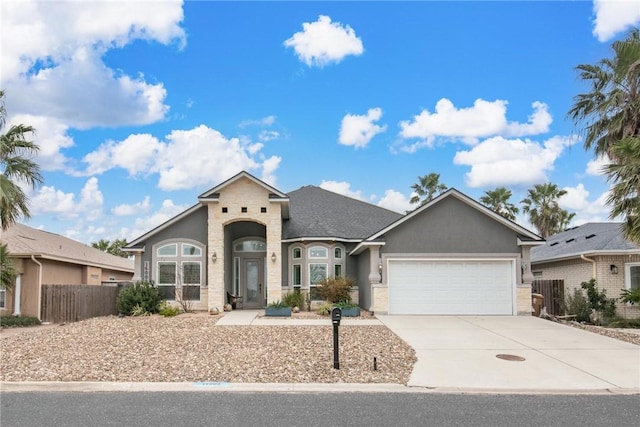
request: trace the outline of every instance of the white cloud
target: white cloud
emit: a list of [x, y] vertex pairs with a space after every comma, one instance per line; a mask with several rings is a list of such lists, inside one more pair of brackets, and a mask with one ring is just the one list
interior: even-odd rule
[[587, 163], [586, 174], [593, 176], [599, 176], [604, 175], [603, 168], [611, 163], [609, 159], [606, 155], [591, 160]]
[[236, 138], [227, 139], [219, 132], [203, 125], [189, 130], [174, 130], [166, 137], [166, 141], [161, 141], [148, 134], [132, 135], [120, 142], [110, 141], [102, 145], [95, 151], [86, 155], [82, 161], [88, 164], [87, 173], [92, 174], [103, 173], [112, 168], [122, 168], [128, 171], [131, 176], [142, 175], [159, 174], [158, 187], [163, 190], [171, 190], [188, 189], [223, 181], [241, 170], [256, 170], [262, 168], [270, 180], [275, 181], [273, 174], [281, 159], [276, 156], [260, 161], [262, 144]]
[[364, 49], [361, 39], [356, 36], [355, 32], [350, 26], [342, 24], [338, 22], [332, 22], [329, 16], [320, 15], [318, 21], [310, 23], [306, 22], [302, 24], [303, 28], [303, 32], [298, 32], [284, 42], [284, 46], [293, 48], [301, 61], [302, 61], [310, 67], [315, 66], [322, 67], [331, 63], [337, 63], [349, 55], [361, 55]]
[[248, 119], [243, 121], [238, 125], [240, 128], [244, 128], [250, 126], [271, 126], [275, 123], [276, 119], [276, 115], [270, 115], [257, 120]]
[[410, 200], [411, 196], [407, 196], [395, 190], [390, 189], [386, 190], [384, 195], [377, 204], [379, 206], [400, 213], [404, 213], [415, 208], [415, 205], [411, 205]]
[[262, 174], [261, 179], [268, 184], [274, 187], [276, 186], [276, 179], [275, 172], [278, 168], [281, 162], [281, 158], [277, 156], [272, 156], [264, 161], [262, 165]]
[[161, 208], [149, 216], [136, 218], [134, 225], [131, 229], [123, 229], [120, 233], [126, 236], [130, 236], [131, 241], [167, 221], [185, 210], [190, 206], [184, 205], [176, 205], [170, 198], [163, 201]]
[[555, 160], [562, 154], [564, 148], [575, 144], [576, 138], [555, 136], [547, 140], [542, 144], [534, 141], [517, 139], [510, 140], [498, 136], [486, 140], [467, 151], [458, 151], [454, 158], [454, 164], [471, 166], [471, 170], [466, 175], [466, 182], [470, 187], [505, 186], [524, 186], [547, 181], [547, 172], [553, 169]]
[[558, 200], [559, 205], [564, 209], [577, 214], [572, 221], [572, 225], [578, 225], [590, 222], [597, 222], [608, 221], [609, 209], [605, 203], [610, 192], [605, 192], [596, 199], [590, 201], [589, 198], [590, 193], [581, 182], [576, 187], [565, 187], [562, 189], [568, 192]]
[[259, 136], [258, 134], [258, 139], [261, 141], [266, 142], [277, 139], [280, 137], [280, 133], [276, 131], [265, 131], [267, 130], [260, 132]]
[[387, 126], [380, 126], [375, 124], [382, 116], [382, 108], [370, 108], [366, 115], [358, 115], [346, 114], [342, 120], [339, 138], [339, 142], [344, 145], [353, 146], [357, 148], [366, 147], [373, 137], [378, 134], [386, 131]]
[[[143, 75], [131, 76], [109, 69], [101, 59], [109, 49], [125, 46], [135, 40], [150, 40], [165, 44], [177, 42], [180, 47], [185, 44], [185, 33], [179, 25], [183, 18], [182, 2], [176, 1], [153, 2], [153, 13], [149, 13], [149, 2], [76, 2], [2, 1], [2, 49], [0, 55], [0, 68], [3, 79], [3, 88], [7, 90], [7, 110], [14, 113], [28, 113], [57, 119], [73, 127], [83, 128], [100, 125], [143, 124], [151, 123], [164, 117], [168, 109], [164, 104], [166, 93], [162, 83], [152, 84], [146, 83]], [[12, 97], [12, 92], [21, 95]]]
[[637, 0], [594, 0], [594, 11], [595, 15], [593, 34], [597, 37], [600, 42], [604, 42], [612, 38], [618, 33], [640, 22], [640, 6]]
[[119, 216], [140, 215], [140, 214], [148, 212], [150, 208], [150, 197], [146, 195], [143, 201], [133, 204], [121, 204], [111, 209], [111, 211], [114, 215]]
[[420, 148], [432, 146], [438, 137], [447, 139], [460, 140], [471, 145], [477, 144], [479, 138], [494, 136], [515, 136], [534, 135], [547, 132], [552, 121], [547, 105], [537, 101], [532, 104], [534, 110], [527, 123], [508, 122], [506, 118], [507, 102], [503, 100], [489, 101], [477, 98], [472, 107], [462, 108], [456, 108], [449, 99], [443, 98], [436, 103], [434, 114], [425, 109], [410, 121], [401, 121], [399, 125], [401, 129], [400, 136], [405, 139], [420, 138], [419, 142], [406, 146], [401, 147], [402, 151], [413, 152]]
[[355, 191], [350, 188], [350, 183], [346, 182], [330, 181], [323, 180], [320, 185], [320, 188], [336, 193], [356, 199], [365, 201], [361, 191]]
[[33, 215], [44, 214], [55, 214], [58, 218], [67, 220], [80, 218], [92, 221], [96, 220], [102, 216], [104, 201], [103, 195], [99, 187], [99, 183], [97, 178], [91, 176], [87, 181], [79, 193], [79, 197], [77, 201], [74, 193], [66, 193], [52, 186], [43, 186], [28, 193], [31, 204], [31, 210]]

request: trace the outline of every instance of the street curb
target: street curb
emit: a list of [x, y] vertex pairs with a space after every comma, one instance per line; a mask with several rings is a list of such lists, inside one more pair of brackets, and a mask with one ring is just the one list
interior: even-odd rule
[[177, 383], [155, 382], [37, 382], [33, 381], [17, 382], [6, 382], [0, 382], [0, 392], [232, 392], [255, 393], [414, 393], [437, 394], [475, 394], [494, 395], [498, 394], [553, 395], [635, 395], [640, 394], [640, 389], [624, 389], [620, 388], [606, 389], [500, 389], [429, 387], [411, 387], [400, 384], [320, 383], [234, 383], [205, 381], [201, 382], [181, 382]]

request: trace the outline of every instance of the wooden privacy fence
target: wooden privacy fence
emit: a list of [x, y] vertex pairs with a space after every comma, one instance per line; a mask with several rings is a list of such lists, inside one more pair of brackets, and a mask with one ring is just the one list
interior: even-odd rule
[[564, 295], [564, 280], [534, 280], [532, 283], [532, 293], [542, 294], [544, 298], [543, 306], [546, 307], [547, 313], [556, 316], [563, 315]]
[[113, 315], [117, 315], [117, 296], [122, 286], [70, 285], [42, 285], [41, 307], [42, 321], [55, 323], [72, 322], [83, 320], [94, 317]]

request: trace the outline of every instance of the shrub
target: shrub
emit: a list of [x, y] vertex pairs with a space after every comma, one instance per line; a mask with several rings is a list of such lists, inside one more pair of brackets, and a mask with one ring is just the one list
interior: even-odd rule
[[[121, 290], [119, 293], [117, 301], [117, 308], [119, 312], [125, 315], [140, 315], [144, 313], [152, 314], [153, 313], [158, 313], [161, 303], [163, 299], [158, 289], [148, 282], [136, 282], [136, 283]], [[136, 314], [133, 313], [135, 309]]]
[[573, 295], [567, 295], [565, 303], [565, 313], [569, 315], [574, 315], [576, 316], [575, 320], [579, 322], [589, 322], [590, 320], [591, 310], [588, 302], [583, 293], [580, 289], [574, 289]]
[[640, 304], [640, 288], [636, 288], [632, 290], [626, 289], [622, 289], [620, 300], [625, 303], [636, 304]]
[[283, 301], [287, 306], [292, 308], [294, 307], [303, 308], [305, 303], [305, 297], [298, 289], [293, 292], [288, 292], [283, 296]]
[[349, 277], [339, 276], [341, 277], [329, 277], [320, 282], [317, 287], [317, 291], [321, 298], [332, 303], [337, 303], [342, 301], [349, 302], [351, 301], [351, 296], [350, 291], [355, 282], [355, 280]]
[[42, 323], [36, 317], [24, 316], [25, 317], [19, 316], [0, 316], [0, 326], [5, 327], [25, 327], [30, 326], [39, 325]]
[[357, 304], [345, 301], [340, 301], [342, 302], [335, 303], [334, 306], [342, 309], [347, 308], [359, 307], [359, 305]]
[[606, 326], [612, 328], [640, 328], [640, 318], [631, 319], [627, 319], [621, 318], [616, 317], [616, 318], [610, 320]]
[[615, 317], [616, 312], [615, 299], [611, 298], [607, 298], [605, 290], [598, 292], [596, 284], [596, 280], [592, 278], [590, 281], [581, 283], [581, 287], [587, 291], [587, 296], [590, 308], [602, 314], [603, 319], [607, 319]]
[[160, 304], [159, 313], [159, 314], [165, 317], [173, 317], [179, 314], [181, 310], [180, 307], [168, 304], [165, 300]]
[[321, 304], [318, 309], [318, 313], [323, 316], [327, 316], [331, 313], [333, 306], [331, 303], [325, 302]]

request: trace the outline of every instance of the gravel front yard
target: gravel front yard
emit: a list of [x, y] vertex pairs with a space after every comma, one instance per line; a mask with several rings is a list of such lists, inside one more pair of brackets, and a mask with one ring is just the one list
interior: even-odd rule
[[[407, 383], [416, 358], [414, 350], [384, 326], [340, 326], [340, 370], [333, 369], [332, 326], [214, 326], [219, 318], [205, 315], [182, 315], [172, 318], [165, 318], [157, 316], [130, 318], [104, 317], [7, 336], [1, 340], [0, 381], [105, 381], [128, 382], [174, 382], [211, 381], [245, 383]], [[373, 370], [373, 357], [377, 357], [377, 370]]]

